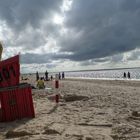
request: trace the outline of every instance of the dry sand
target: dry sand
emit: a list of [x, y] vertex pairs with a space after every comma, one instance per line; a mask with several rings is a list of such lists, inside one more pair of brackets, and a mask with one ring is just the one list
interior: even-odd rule
[[[32, 91], [34, 105], [35, 111], [35, 118], [29, 119], [26, 118], [24, 119], [6, 123], [0, 123], [0, 139], [23, 140], [140, 140], [140, 118], [138, 113], [133, 111], [140, 111], [140, 81], [133, 81], [129, 80], [125, 81], [113, 80], [74, 80], [66, 79], [60, 81], [60, 87], [57, 91], [54, 87], [54, 81], [50, 81], [46, 82], [46, 87], [51, 88], [51, 89], [42, 90], [34, 89]], [[61, 97], [59, 104], [56, 104], [54, 99], [55, 93], [59, 93]], [[28, 82], [34, 85], [36, 84], [34, 79], [30, 76], [28, 81], [21, 81], [24, 82]]]

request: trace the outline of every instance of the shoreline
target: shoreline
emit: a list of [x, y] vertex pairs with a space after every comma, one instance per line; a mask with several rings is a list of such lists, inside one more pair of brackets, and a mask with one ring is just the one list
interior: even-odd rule
[[66, 77], [66, 79], [76, 79], [83, 80], [81, 79], [86, 80], [108, 80], [106, 81], [110, 80], [114, 81], [112, 80], [125, 81], [140, 81], [140, 79], [135, 79], [129, 78], [131, 79], [125, 78], [96, 78], [82, 77]]

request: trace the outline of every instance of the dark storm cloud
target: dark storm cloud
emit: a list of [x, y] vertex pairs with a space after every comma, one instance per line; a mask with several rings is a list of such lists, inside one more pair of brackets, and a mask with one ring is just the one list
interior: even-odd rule
[[50, 55], [52, 54], [47, 54], [43, 55], [39, 54], [25, 53], [27, 54], [22, 54], [20, 60], [21, 63], [24, 64], [30, 64], [35, 63], [39, 64], [44, 63], [49, 63], [50, 61], [52, 56]]
[[[62, 14], [60, 7], [62, 4], [62, 0], [0, 0], [0, 21], [4, 21], [8, 27], [12, 30], [13, 35], [6, 40], [5, 47], [21, 47], [26, 51], [42, 46], [46, 45], [50, 38], [56, 41], [56, 47], [60, 47], [59, 50], [60, 50], [59, 54], [55, 53], [51, 54], [47, 54], [45, 51], [44, 54], [28, 54], [22, 55], [21, 63], [31, 64], [32, 63], [50, 63], [54, 60], [65, 60], [67, 59], [77, 61], [81, 61], [95, 64], [95, 63], [108, 61], [115, 62], [121, 61], [123, 59], [123, 55], [119, 55], [122, 53], [139, 48], [140, 44], [140, 0], [73, 0], [71, 9], [63, 14], [65, 18], [64, 25], [68, 32], [63, 35], [59, 31], [64, 27], [59, 25], [52, 23], [52, 18], [54, 13]], [[133, 57], [134, 59], [139, 57]]]
[[27, 54], [21, 54], [21, 57], [20, 62], [23, 64], [30, 64], [35, 63], [39, 64], [44, 63], [52, 63], [53, 60], [64, 59], [66, 58], [66, 55], [62, 54], [51, 53], [41, 54], [25, 53]]
[[60, 6], [62, 2], [62, 0], [0, 0], [0, 18], [5, 21], [11, 27], [17, 30], [19, 30], [24, 29], [27, 24], [29, 24], [35, 28], [40, 26], [40, 21], [41, 23], [42, 18], [47, 17], [45, 18], [49, 18], [53, 12], [59, 12], [60, 10]]
[[[67, 18], [66, 25], [69, 29], [74, 31], [73, 35], [71, 38], [69, 35], [64, 37], [60, 42], [61, 46], [62, 46], [61, 51], [63, 52], [64, 51], [73, 53], [72, 55], [67, 56], [67, 58], [73, 60], [78, 61], [82, 61], [86, 60], [91, 59], [101, 58], [129, 51], [139, 47], [140, 45], [140, 9], [140, 1], [138, 0], [105, 0], [107, 1], [101, 0], [90, 0], [86, 1], [76, 0], [77, 1], [73, 1], [72, 9], [68, 12], [66, 16]], [[74, 39], [74, 35], [75, 36], [81, 32], [82, 30], [82, 33], [79, 38], [75, 37]]]
[[111, 57], [98, 58], [90, 60], [87, 60], [80, 63], [81, 67], [82, 66], [95, 65], [99, 63], [104, 63], [109, 62], [116, 63], [117, 61], [117, 63], [121, 61], [123, 59], [123, 55], [121, 54], [118, 55], [110, 56]]
[[[58, 13], [62, 11], [60, 11], [60, 7], [62, 4], [63, 0], [0, 0], [0, 21], [4, 21], [7, 26], [7, 33], [5, 38], [4, 39], [4, 47], [22, 47], [24, 51], [25, 50], [29, 50], [34, 49], [38, 47], [43, 46], [48, 43], [47, 42], [47, 37], [50, 36], [56, 35], [58, 31], [58, 27], [51, 23], [50, 23], [52, 19], [54, 13]], [[12, 33], [9, 38], [8, 34], [9, 28]], [[4, 37], [6, 32], [4, 32]], [[45, 22], [45, 23], [42, 22], [46, 21]]]

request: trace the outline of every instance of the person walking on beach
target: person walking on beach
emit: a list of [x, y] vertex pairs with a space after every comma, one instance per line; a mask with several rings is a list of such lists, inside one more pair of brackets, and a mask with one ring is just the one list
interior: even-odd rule
[[45, 80], [48, 81], [48, 73], [46, 69], [45, 76]]
[[125, 71], [123, 77], [126, 78], [126, 74]]
[[62, 79], [66, 78], [65, 77], [64, 72], [62, 72]]
[[59, 81], [61, 78], [61, 73], [59, 71]]
[[128, 77], [130, 80], [130, 73], [129, 71], [127, 75]]
[[37, 70], [36, 75], [36, 81], [40, 80], [39, 79], [39, 74]]

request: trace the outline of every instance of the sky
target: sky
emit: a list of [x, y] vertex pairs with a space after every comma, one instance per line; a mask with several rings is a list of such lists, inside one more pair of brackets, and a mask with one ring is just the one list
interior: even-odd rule
[[121, 68], [134, 67], [140, 67], [140, 0], [0, 0], [0, 40], [3, 45], [3, 50], [2, 59], [4, 60], [20, 53], [20, 64], [22, 73], [29, 73], [38, 71], [41, 72], [48, 71], [52, 72], [59, 71], [72, 71], [76, 70], [99, 69]]

